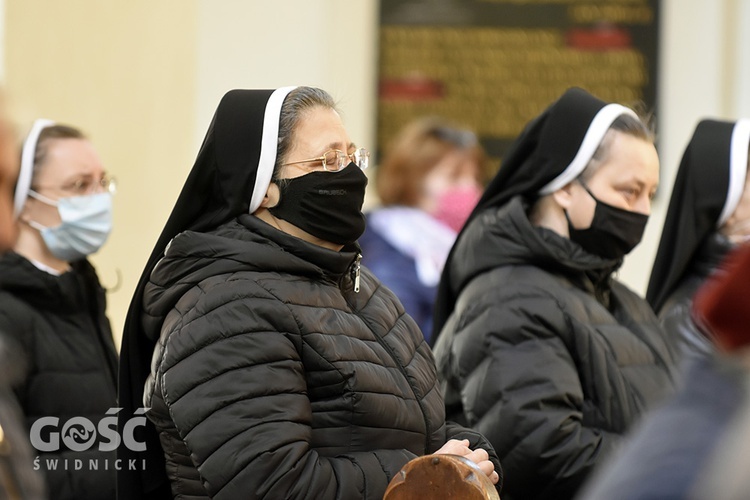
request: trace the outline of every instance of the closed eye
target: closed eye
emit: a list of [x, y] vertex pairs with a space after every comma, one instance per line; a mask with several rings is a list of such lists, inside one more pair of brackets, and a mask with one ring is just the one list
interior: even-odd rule
[[637, 198], [640, 192], [640, 190], [636, 188], [628, 187], [624, 187], [619, 189], [619, 190], [627, 199], [631, 200]]

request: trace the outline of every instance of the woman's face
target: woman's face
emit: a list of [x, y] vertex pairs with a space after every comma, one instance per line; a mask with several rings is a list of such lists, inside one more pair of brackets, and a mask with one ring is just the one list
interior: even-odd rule
[[[101, 192], [101, 182], [105, 175], [104, 167], [96, 151], [88, 140], [80, 139], [50, 139], [47, 145], [48, 149], [45, 161], [32, 183], [32, 189], [38, 193], [52, 200], [57, 200], [65, 197], [82, 196]], [[28, 197], [24, 214], [25, 219], [34, 221], [46, 227], [55, 227], [62, 223], [57, 208], [30, 197]]]
[[720, 232], [728, 237], [732, 242], [746, 242], [750, 237], [750, 160], [748, 166], [748, 172], [745, 183], [744, 190], [736, 209], [730, 216], [721, 228]]
[[468, 152], [456, 149], [444, 155], [441, 159], [423, 179], [420, 196], [417, 206], [454, 231], [459, 232], [471, 214], [482, 194], [482, 189], [478, 180], [479, 176], [479, 168], [473, 156]]
[[[326, 107], [318, 106], [308, 110], [299, 121], [293, 136], [292, 146], [282, 163], [318, 158], [322, 156], [328, 151], [334, 149], [353, 154], [355, 148], [354, 144], [350, 141], [349, 136], [338, 113], [334, 110]], [[296, 178], [316, 170], [321, 170], [322, 164], [319, 160], [309, 162], [286, 165], [281, 172], [281, 178]]]
[[[608, 156], [586, 183], [592, 194], [602, 202], [626, 210], [646, 215], [651, 214], [651, 202], [659, 183], [659, 159], [654, 145], [648, 141], [614, 130]], [[575, 228], [584, 229], [590, 226], [593, 219], [596, 202], [577, 181], [571, 184], [571, 199], [568, 214]]]
[[[279, 178], [289, 180], [289, 183], [270, 184], [259, 209], [254, 214], [276, 228], [301, 239], [336, 251], [340, 250], [345, 242], [357, 240], [364, 225], [364, 217], [361, 213], [361, 205], [367, 180], [361, 170], [357, 176], [356, 168], [353, 176], [345, 173], [329, 173], [304, 179], [299, 179], [309, 173], [326, 171], [322, 157], [332, 149], [351, 154], [356, 151], [337, 112], [327, 107], [317, 106], [306, 111], [300, 118], [291, 138], [292, 147], [281, 161], [284, 166], [279, 173]], [[331, 189], [320, 189], [319, 185], [338, 186]], [[339, 167], [334, 160], [333, 167]]]
[[425, 177], [423, 181], [419, 207], [429, 213], [435, 212], [442, 196], [451, 191], [459, 189], [472, 189], [478, 191], [482, 190], [479, 181], [479, 168], [469, 153], [458, 149], [450, 152], [441, 158], [438, 164], [433, 167]]

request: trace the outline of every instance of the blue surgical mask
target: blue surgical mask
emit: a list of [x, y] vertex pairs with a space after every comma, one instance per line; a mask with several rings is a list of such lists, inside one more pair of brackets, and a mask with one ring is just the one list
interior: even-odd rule
[[28, 222], [31, 227], [39, 230], [46, 245], [52, 254], [63, 261], [70, 262], [80, 260], [98, 251], [107, 239], [112, 227], [112, 194], [107, 192], [82, 196], [65, 197], [55, 201], [31, 190], [28, 195], [50, 206], [57, 207], [62, 223], [55, 227], [46, 227], [34, 221]]

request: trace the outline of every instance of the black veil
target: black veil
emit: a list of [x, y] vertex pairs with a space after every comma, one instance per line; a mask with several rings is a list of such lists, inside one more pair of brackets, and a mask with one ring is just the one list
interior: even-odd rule
[[674, 185], [657, 253], [650, 277], [646, 298], [657, 314], [680, 281], [702, 242], [718, 228], [735, 209], [744, 188], [747, 165], [748, 138], [750, 134], [750, 121], [731, 122], [711, 120], [703, 120], [698, 124], [682, 158]]
[[[590, 160], [613, 121], [619, 116], [625, 114], [636, 115], [629, 108], [616, 104], [608, 104], [580, 88], [571, 88], [537, 117], [530, 122], [512, 144], [504, 158], [500, 169], [487, 188], [465, 225], [464, 229], [482, 212], [489, 208], [502, 206], [516, 196], [521, 195], [533, 201], [542, 195], [548, 194], [562, 187], [576, 178], [583, 170]], [[445, 323], [453, 310], [460, 291], [451, 281], [450, 264], [453, 254], [452, 248], [443, 271], [436, 299], [432, 340], [434, 345]], [[458, 244], [464, 231], [462, 230], [454, 245]]]
[[[143, 406], [144, 384], [150, 372], [152, 354], [158, 338], [151, 338], [146, 335], [142, 322], [144, 289], [154, 268], [162, 257], [170, 241], [178, 234], [186, 230], [201, 231], [210, 230], [241, 214], [252, 212], [258, 207], [270, 182], [276, 158], [279, 114], [284, 98], [294, 87], [286, 87], [275, 90], [232, 90], [224, 96], [218, 106], [192, 169], [140, 278], [127, 314], [121, 347], [118, 391], [119, 405], [122, 409], [118, 415], [118, 426], [121, 431], [137, 409]], [[172, 498], [164, 467], [164, 457], [155, 428], [148, 420], [145, 427], [139, 426], [136, 440], [145, 444], [145, 451], [135, 452], [123, 444], [118, 448], [118, 459], [122, 460], [122, 468], [118, 473], [118, 499]], [[135, 460], [136, 470], [130, 470], [130, 460]]]

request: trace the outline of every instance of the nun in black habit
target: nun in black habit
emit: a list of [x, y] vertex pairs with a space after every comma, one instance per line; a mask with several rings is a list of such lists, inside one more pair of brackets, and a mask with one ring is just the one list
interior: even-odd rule
[[503, 499], [571, 499], [599, 460], [611, 451], [642, 411], [672, 386], [672, 353], [658, 321], [646, 302], [611, 276], [621, 266], [624, 256], [640, 241], [650, 210], [650, 201], [658, 181], [658, 160], [649, 129], [630, 108], [603, 102], [581, 89], [570, 89], [528, 125], [512, 145], [498, 173], [489, 186], [452, 249], [440, 283], [436, 309], [435, 354], [445, 396], [448, 416], [467, 423], [490, 439], [507, 472]]
[[713, 342], [693, 321], [690, 313], [694, 294], [705, 280], [717, 270], [729, 250], [750, 238], [750, 192], [747, 188], [748, 152], [750, 145], [750, 119], [743, 119], [736, 122], [704, 120], [698, 124], [683, 156], [676, 178], [655, 261], [652, 270], [646, 298], [660, 317], [667, 332], [679, 346], [680, 354], [686, 360], [702, 357], [714, 350]]
[[420, 331], [393, 294], [361, 265], [357, 240], [365, 226], [361, 210], [366, 182], [367, 151], [354, 148], [328, 93], [308, 86], [273, 90], [234, 90], [223, 97], [192, 171], [146, 267], [128, 312], [121, 356], [120, 387], [120, 429], [126, 439], [143, 406], [148, 422], [137, 426], [138, 434], [119, 448], [123, 466], [118, 478], [119, 500], [151, 498], [250, 498], [381, 499], [390, 479], [413, 457], [436, 452], [464, 455], [500, 486], [501, 467], [487, 441], [474, 431], [446, 422], [432, 354]]

